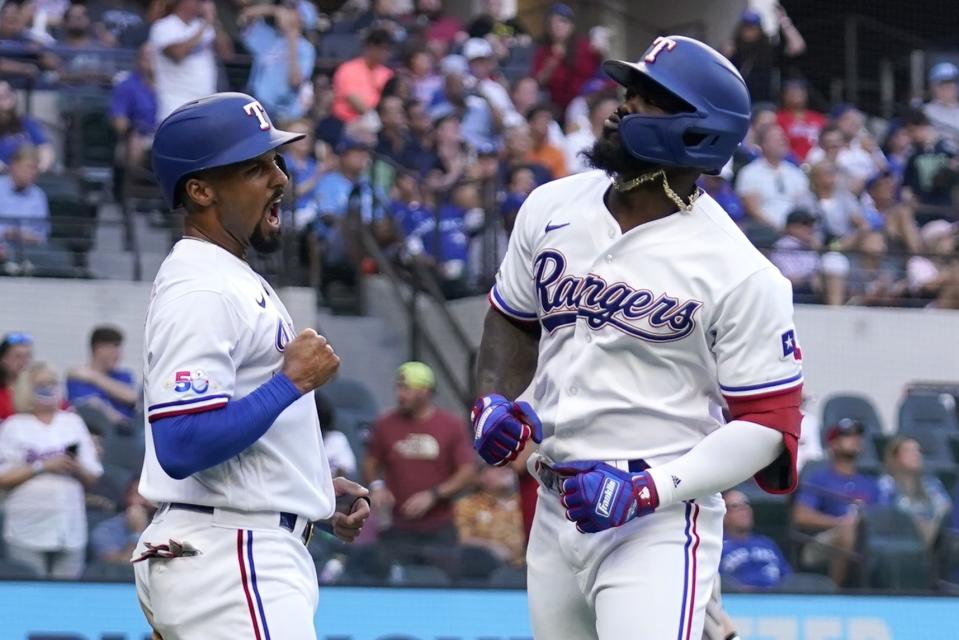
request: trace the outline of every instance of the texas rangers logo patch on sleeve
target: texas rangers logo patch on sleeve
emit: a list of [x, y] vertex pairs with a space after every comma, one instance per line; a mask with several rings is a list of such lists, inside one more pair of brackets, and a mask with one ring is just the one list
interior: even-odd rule
[[782, 360], [791, 358], [798, 361], [802, 360], [802, 354], [801, 349], [796, 339], [794, 330], [791, 329], [782, 334], [781, 338], [782, 354]]

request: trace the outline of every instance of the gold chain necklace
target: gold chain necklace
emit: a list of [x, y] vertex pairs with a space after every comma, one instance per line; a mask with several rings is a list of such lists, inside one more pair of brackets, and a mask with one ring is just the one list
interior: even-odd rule
[[681, 197], [673, 190], [669, 184], [663, 168], [653, 172], [641, 175], [628, 181], [623, 181], [617, 180], [613, 182], [613, 186], [616, 191], [620, 193], [624, 193], [634, 189], [640, 185], [661, 178], [663, 187], [666, 194], [677, 206], [680, 210], [689, 212], [702, 192], [698, 187], [695, 190], [689, 197], [689, 202], [685, 203]]

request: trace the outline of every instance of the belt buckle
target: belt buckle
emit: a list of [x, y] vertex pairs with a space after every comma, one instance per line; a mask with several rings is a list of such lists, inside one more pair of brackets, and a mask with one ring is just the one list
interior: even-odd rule
[[303, 544], [308, 547], [312, 539], [314, 534], [314, 530], [315, 526], [313, 521], [308, 521], [304, 529], [302, 539], [303, 537]]

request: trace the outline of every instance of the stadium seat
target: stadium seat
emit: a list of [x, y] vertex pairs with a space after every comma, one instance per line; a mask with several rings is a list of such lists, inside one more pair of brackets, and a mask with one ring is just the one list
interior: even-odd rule
[[335, 411], [334, 427], [345, 435], [358, 460], [362, 460], [370, 429], [378, 416], [378, 405], [373, 395], [365, 385], [353, 379], [337, 377], [324, 386], [323, 390], [332, 403]]
[[825, 402], [823, 409], [821, 434], [824, 440], [826, 428], [843, 418], [854, 418], [863, 424], [868, 435], [883, 433], [882, 425], [877, 410], [871, 401], [864, 396], [853, 394], [837, 394], [829, 397]]
[[817, 573], [800, 572], [787, 575], [774, 590], [778, 592], [801, 593], [834, 593], [838, 591], [838, 587], [832, 579], [827, 576]]
[[750, 480], [737, 486], [736, 490], [740, 491], [748, 497], [753, 511], [755, 532], [772, 538], [785, 554], [790, 545], [789, 528], [789, 516], [790, 506], [788, 497], [784, 495], [775, 495], [767, 493], [757, 486], [756, 481]]
[[488, 581], [492, 573], [497, 569], [502, 566], [502, 562], [491, 552], [483, 547], [465, 545], [460, 547], [459, 570], [459, 577], [465, 579], [480, 579], [484, 581]]
[[14, 560], [5, 558], [0, 560], [0, 580], [38, 579], [42, 577], [31, 567]]
[[142, 468], [144, 453], [144, 443], [142, 435], [120, 435], [111, 432], [104, 440], [103, 444], [104, 450], [103, 463], [109, 464], [129, 470], [131, 475]]
[[134, 582], [134, 568], [132, 564], [128, 563], [119, 564], [101, 563], [93, 563], [86, 568], [82, 576], [84, 581], [115, 582]]
[[526, 589], [526, 569], [509, 566], [503, 566], [494, 571], [491, 575], [489, 581], [490, 588], [515, 589]]
[[899, 418], [898, 430], [900, 434], [912, 433], [920, 429], [943, 429], [950, 433], [959, 435], [959, 418], [956, 414], [956, 404], [955, 399], [952, 395], [944, 393], [910, 393], [903, 400], [899, 408]]
[[872, 506], [866, 507], [865, 524], [866, 536], [864, 544], [864, 554], [867, 560], [870, 586], [874, 588], [910, 590], [928, 589], [931, 585], [931, 569], [928, 555], [924, 544], [910, 516], [894, 507]]

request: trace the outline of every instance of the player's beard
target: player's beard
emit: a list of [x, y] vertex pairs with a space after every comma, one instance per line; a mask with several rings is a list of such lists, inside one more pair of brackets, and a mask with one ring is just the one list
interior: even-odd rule
[[630, 178], [657, 170], [659, 166], [633, 157], [622, 143], [618, 130], [604, 129], [590, 149], [581, 152], [591, 167], [604, 171], [609, 175], [620, 178]]
[[263, 232], [263, 225], [257, 225], [250, 237], [250, 246], [259, 253], [264, 254], [274, 253], [281, 247], [281, 234], [279, 231], [273, 232], [274, 231]]

